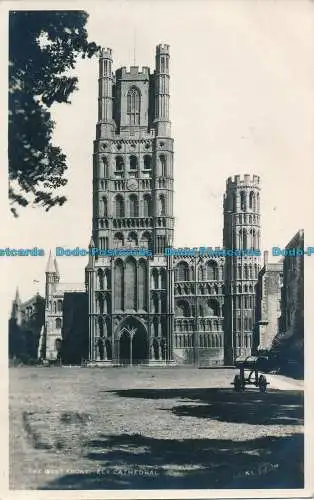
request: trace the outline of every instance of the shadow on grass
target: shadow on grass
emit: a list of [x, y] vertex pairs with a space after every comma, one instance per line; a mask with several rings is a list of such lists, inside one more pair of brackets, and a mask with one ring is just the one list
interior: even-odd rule
[[119, 489], [236, 489], [303, 488], [303, 435], [299, 434], [285, 437], [268, 437], [239, 442], [221, 439], [202, 439], [168, 440], [151, 438], [140, 435], [124, 435], [99, 436], [101, 438], [86, 443], [86, 458], [95, 462], [95, 472], [83, 474], [68, 474], [53, 481], [39, 489]]
[[240, 393], [235, 392], [231, 389], [218, 389], [214, 388], [206, 389], [193, 389], [136, 389], [113, 391], [120, 397], [148, 399], [173, 399], [186, 404], [176, 405], [170, 410], [176, 415], [192, 417], [205, 418], [234, 423], [245, 423], [253, 425], [303, 425], [304, 408], [303, 403], [303, 391], [291, 390], [287, 391], [271, 390], [265, 393], [250, 389]]
[[[85, 442], [83, 457], [96, 465], [93, 473], [79, 474], [67, 474], [51, 482], [41, 489], [207, 489], [236, 489], [303, 488], [303, 435], [299, 433], [283, 437], [271, 436], [243, 441], [226, 440], [217, 435], [217, 439], [156, 439], [137, 434], [101, 435], [97, 439]], [[258, 425], [268, 425], [303, 424], [303, 391], [271, 391], [263, 395], [256, 391], [249, 391], [239, 394], [227, 389], [167, 389], [163, 390], [149, 389], [134, 389], [123, 391], [112, 391], [121, 397], [153, 399], [173, 399], [174, 406], [168, 410], [182, 417], [180, 425], [184, 426], [184, 416]]]

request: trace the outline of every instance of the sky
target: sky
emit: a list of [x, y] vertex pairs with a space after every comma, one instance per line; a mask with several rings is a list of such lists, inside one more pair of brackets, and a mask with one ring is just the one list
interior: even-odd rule
[[[223, 196], [227, 177], [237, 174], [256, 174], [261, 176], [262, 250], [269, 250], [274, 246], [284, 247], [300, 227], [305, 229], [305, 239], [309, 245], [314, 245], [312, 234], [313, 196], [313, 110], [313, 2], [301, 1], [188, 1], [175, 0], [147, 2], [145, 1], [86, 3], [82, 6], [90, 15], [87, 27], [90, 39], [113, 50], [114, 67], [134, 65], [134, 52], [136, 65], [154, 67], [155, 46], [160, 43], [169, 43], [171, 82], [170, 112], [174, 142], [174, 182], [175, 247], [217, 246], [222, 244], [223, 214]], [[47, 213], [40, 208], [21, 209], [19, 219], [3, 215], [0, 247], [44, 248], [46, 257], [2, 257], [4, 284], [2, 307], [8, 310], [18, 284], [22, 301], [37, 292], [44, 293], [44, 273], [49, 251], [58, 246], [87, 248], [91, 234], [92, 212], [92, 154], [97, 116], [98, 62], [95, 58], [78, 62], [75, 72], [79, 80], [79, 90], [71, 97], [72, 105], [56, 105], [52, 107], [52, 116], [56, 123], [54, 142], [62, 148], [68, 159], [68, 183], [65, 190], [68, 201], [63, 207], [56, 207]], [[63, 257], [58, 260], [63, 282], [84, 282], [85, 257]], [[6, 193], [7, 179], [4, 170], [1, 174], [3, 214], [8, 212]], [[23, 2], [22, 8], [37, 8], [44, 4]], [[73, 8], [73, 3], [61, 2], [60, 8]], [[7, 57], [2, 55], [3, 69], [7, 72]], [[6, 144], [2, 142], [1, 152], [6, 156]], [[8, 107], [3, 99], [3, 110]]]

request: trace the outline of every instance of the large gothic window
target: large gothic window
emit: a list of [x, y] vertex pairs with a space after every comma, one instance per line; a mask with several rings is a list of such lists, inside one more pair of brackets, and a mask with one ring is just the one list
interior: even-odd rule
[[57, 305], [58, 312], [62, 312], [62, 308], [63, 304], [62, 300], [58, 300]]
[[144, 196], [144, 216], [147, 217], [151, 217], [152, 215], [152, 203], [151, 196], [147, 194], [145, 195]]
[[129, 125], [139, 125], [140, 123], [140, 94], [139, 90], [135, 87], [131, 87], [127, 95], [127, 113], [128, 117]]
[[126, 262], [125, 275], [125, 280], [126, 292], [125, 297], [126, 301], [125, 308], [131, 310], [136, 310], [137, 285], [136, 280], [136, 261], [132, 258], [128, 258]]
[[132, 194], [129, 199], [129, 211], [130, 217], [137, 217], [139, 216], [138, 205], [138, 199], [136, 195]]
[[115, 216], [118, 218], [124, 217], [125, 216], [124, 201], [122, 196], [121, 195], [117, 195], [116, 197], [115, 204]]
[[124, 270], [122, 261], [118, 260], [115, 263], [114, 284], [115, 306], [115, 308], [119, 310], [123, 310], [124, 308]]

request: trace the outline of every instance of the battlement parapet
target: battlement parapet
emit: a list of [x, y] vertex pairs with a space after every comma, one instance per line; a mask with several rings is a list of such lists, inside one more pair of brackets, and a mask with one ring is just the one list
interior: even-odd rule
[[130, 66], [130, 68], [124, 67], [119, 68], [116, 72], [116, 75], [117, 79], [130, 80], [145, 80], [149, 78], [150, 72], [150, 68], [146, 66], [143, 66], [140, 71], [139, 66]]
[[98, 57], [102, 58], [105, 58], [112, 59], [112, 49], [110, 48], [102, 48], [100, 51], [100, 56]]
[[260, 178], [258, 175], [252, 174], [254, 175], [244, 174], [244, 176], [238, 175], [233, 176], [228, 178], [226, 184], [227, 190], [231, 188], [250, 186], [251, 187], [260, 188]]
[[170, 46], [167, 44], [158, 44], [156, 48], [156, 54], [158, 55], [163, 54], [167, 54], [169, 55]]

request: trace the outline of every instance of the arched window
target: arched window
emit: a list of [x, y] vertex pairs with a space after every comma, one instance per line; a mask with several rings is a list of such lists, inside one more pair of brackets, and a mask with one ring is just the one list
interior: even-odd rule
[[243, 250], [247, 250], [247, 233], [246, 229], [243, 229]]
[[144, 158], [144, 169], [151, 169], [151, 160], [152, 160], [150, 155], [145, 155]]
[[206, 305], [206, 316], [219, 316], [220, 314], [220, 307], [218, 301], [214, 299], [208, 299]]
[[124, 162], [122, 157], [121, 156], [117, 156], [115, 160], [116, 160], [116, 171], [120, 172], [124, 170]]
[[123, 310], [124, 308], [124, 271], [123, 264], [121, 260], [117, 260], [115, 263], [114, 282], [114, 292], [115, 308], [119, 310]]
[[114, 247], [117, 248], [122, 248], [124, 245], [124, 238], [122, 233], [115, 233], [114, 238]]
[[58, 312], [62, 312], [63, 304], [62, 300], [58, 300], [57, 305], [57, 310]]
[[130, 169], [132, 170], [136, 170], [138, 167], [138, 161], [136, 156], [132, 155], [131, 157], [130, 155]]
[[198, 277], [199, 281], [203, 281], [206, 280], [206, 274], [204, 266], [201, 265], [198, 270]]
[[251, 191], [249, 195], [249, 208], [253, 210], [255, 210], [255, 195], [253, 191]]
[[160, 176], [162, 177], [166, 177], [167, 174], [166, 169], [166, 157], [164, 155], [160, 155]]
[[242, 279], [242, 269], [241, 264], [238, 264], [238, 270], [237, 275], [238, 279]]
[[146, 232], [144, 232], [141, 238], [140, 246], [144, 248], [151, 248], [151, 238], [150, 233]]
[[175, 310], [175, 315], [178, 317], [190, 317], [190, 308], [188, 302], [183, 300], [179, 300], [176, 305]]
[[108, 158], [106, 157], [102, 157], [103, 166], [101, 178], [102, 177], [108, 178], [109, 176], [109, 171]]
[[152, 202], [151, 197], [149, 194], [145, 194], [143, 199], [144, 203], [144, 217], [151, 217], [152, 215]]
[[57, 305], [55, 301], [53, 303], [53, 313], [56, 313], [57, 311]]
[[167, 273], [165, 269], [162, 269], [161, 272], [161, 287], [162, 289], [166, 289], [167, 287]]
[[139, 298], [139, 309], [146, 310], [147, 310], [148, 285], [147, 274], [147, 265], [145, 261], [141, 259], [139, 263], [138, 274]]
[[55, 323], [56, 330], [57, 329], [61, 329], [62, 325], [62, 321], [61, 318], [56, 318]]
[[136, 233], [134, 232], [130, 232], [128, 236], [128, 245], [131, 247], [137, 247], [138, 245], [138, 238]]
[[99, 294], [98, 301], [98, 312], [101, 314], [105, 313], [104, 312], [104, 298], [102, 294]]
[[179, 262], [176, 268], [176, 281], [188, 281], [189, 279], [189, 268], [187, 263], [185, 262]]
[[209, 261], [208, 263], [207, 261], [207, 279], [210, 280], [217, 280], [218, 278], [218, 276], [217, 263], [213, 261]]
[[244, 279], [249, 279], [248, 266], [246, 263], [244, 266]]
[[258, 192], [257, 194], [257, 210], [259, 213], [260, 209], [260, 196]]
[[101, 290], [105, 289], [104, 288], [104, 279], [103, 270], [101, 269], [99, 269], [97, 273], [98, 283], [98, 288]]
[[139, 125], [140, 123], [140, 94], [139, 90], [135, 87], [131, 87], [127, 95], [127, 113], [128, 117], [129, 125]]
[[121, 195], [117, 195], [115, 201], [115, 214], [116, 218], [121, 218], [125, 216], [124, 201], [122, 196]]
[[159, 288], [158, 283], [158, 270], [154, 268], [152, 271], [152, 286], [154, 289], [158, 289]]
[[101, 216], [107, 217], [108, 215], [107, 199], [108, 198], [104, 197], [102, 199], [102, 211]]
[[160, 216], [164, 216], [166, 214], [166, 210], [165, 197], [164, 195], [160, 195], [159, 200], [159, 214]]
[[139, 216], [138, 203], [138, 199], [136, 195], [135, 194], [131, 194], [129, 198], [129, 213], [130, 217], [137, 217]]
[[234, 191], [232, 199], [232, 206], [233, 204], [232, 208], [233, 212], [236, 212], [236, 194]]
[[241, 211], [245, 211], [246, 209], [246, 201], [245, 192], [243, 191], [241, 191], [240, 196], [240, 203]]

